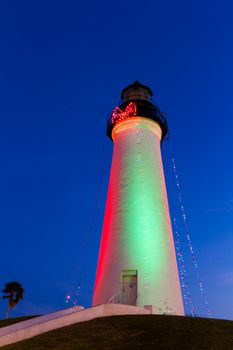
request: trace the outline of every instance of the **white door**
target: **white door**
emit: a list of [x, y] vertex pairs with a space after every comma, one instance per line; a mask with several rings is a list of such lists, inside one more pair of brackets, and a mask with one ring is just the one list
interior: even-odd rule
[[136, 305], [137, 299], [137, 275], [123, 275], [123, 288], [122, 299], [123, 304], [130, 305]]

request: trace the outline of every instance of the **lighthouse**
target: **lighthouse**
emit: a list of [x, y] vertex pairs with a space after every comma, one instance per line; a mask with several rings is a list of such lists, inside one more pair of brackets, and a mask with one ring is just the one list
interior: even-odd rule
[[184, 313], [172, 231], [163, 167], [161, 152], [161, 142], [167, 134], [168, 130], [166, 120], [158, 107], [152, 100], [152, 89], [136, 81], [122, 90], [120, 103], [112, 112], [107, 123], [107, 134], [114, 143], [113, 156], [102, 233], [96, 276], [93, 300], [93, 305], [109, 303], [117, 303], [150, 308], [153, 313], [183, 315]]

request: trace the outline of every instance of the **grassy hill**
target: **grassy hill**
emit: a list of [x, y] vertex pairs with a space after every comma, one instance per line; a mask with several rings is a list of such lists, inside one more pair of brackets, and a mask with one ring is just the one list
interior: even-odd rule
[[233, 350], [233, 322], [231, 321], [209, 319], [154, 315], [132, 315], [128, 316], [114, 316], [96, 319], [52, 331], [22, 342], [2, 347], [3, 350], [40, 350], [44, 349], [55, 350], [76, 350], [80, 349], [85, 350], [111, 350], [120, 349], [124, 350], [147, 349], [154, 349], [158, 350], [163, 349], [174, 350], [179, 349], [206, 349], [210, 350], [227, 349]]

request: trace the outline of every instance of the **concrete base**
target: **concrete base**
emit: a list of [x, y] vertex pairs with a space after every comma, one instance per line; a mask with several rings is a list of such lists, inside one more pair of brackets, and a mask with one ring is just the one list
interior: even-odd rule
[[46, 332], [81, 322], [90, 320], [96, 318], [115, 315], [145, 314], [151, 314], [151, 310], [146, 309], [135, 306], [126, 305], [118, 304], [104, 304], [86, 309], [79, 306], [67, 309], [62, 310], [57, 312], [42, 316], [38, 317], [9, 326], [0, 329], [0, 347], [5, 345], [10, 344], [27, 339]]

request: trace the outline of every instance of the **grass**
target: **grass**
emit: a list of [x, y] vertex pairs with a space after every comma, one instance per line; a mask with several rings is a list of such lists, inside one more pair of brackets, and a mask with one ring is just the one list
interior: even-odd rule
[[155, 349], [178, 350], [196, 349], [201, 350], [206, 349], [210, 350], [233, 349], [233, 322], [222, 320], [169, 316], [155, 315], [131, 315], [129, 316], [114, 316], [96, 319], [63, 328], [40, 335], [25, 341], [3, 347], [2, 350], [40, 350], [44, 349], [57, 350], [119, 350]]
[[24, 316], [26, 317], [22, 317], [12, 318], [0, 320], [0, 328], [11, 325], [12, 324], [19, 323], [17, 322], [25, 321], [32, 318], [36, 317], [38, 316]]

